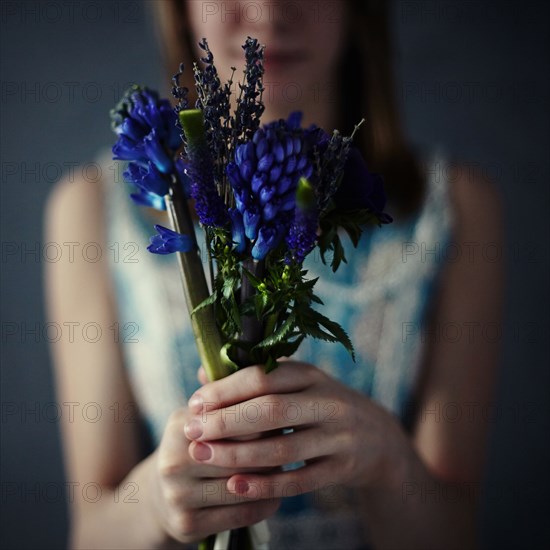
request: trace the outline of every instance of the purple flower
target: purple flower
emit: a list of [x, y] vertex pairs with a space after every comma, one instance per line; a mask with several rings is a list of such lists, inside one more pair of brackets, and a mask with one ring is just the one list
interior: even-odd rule
[[304, 141], [306, 133], [298, 127], [302, 116], [298, 113], [293, 113], [287, 121], [282, 120], [271, 123], [257, 130], [254, 134], [252, 140], [238, 146], [235, 152], [235, 160], [227, 165], [227, 175], [234, 193], [236, 208], [242, 216], [246, 237], [253, 243], [252, 254], [254, 259], [262, 259], [279, 244], [288, 231], [291, 223], [296, 202], [295, 195], [299, 177], [310, 177], [313, 170]]
[[193, 248], [193, 240], [188, 236], [173, 231], [160, 225], [155, 225], [155, 229], [158, 231], [158, 235], [152, 236], [150, 240], [150, 244], [147, 249], [152, 253], [163, 255], [170, 254], [176, 252], [190, 252]]
[[230, 113], [231, 109], [231, 83], [222, 84], [214, 63], [214, 57], [208, 46], [207, 40], [203, 38], [198, 44], [203, 53], [201, 60], [205, 64], [201, 68], [195, 64], [193, 71], [198, 98], [194, 108], [202, 110], [204, 121], [204, 131], [213, 162], [213, 171], [216, 184], [220, 186], [224, 178], [225, 165], [228, 155], [228, 149], [231, 139], [232, 128], [229, 122], [231, 117]]
[[[160, 172], [154, 163], [148, 161], [145, 165], [137, 162], [130, 162], [123, 174], [124, 179], [128, 182], [136, 186], [138, 193], [131, 194], [131, 198], [139, 205], [146, 206], [162, 210], [166, 209], [164, 197], [169, 192], [170, 176]], [[183, 161], [180, 159], [175, 162], [175, 169], [177, 177], [184, 187], [185, 196], [189, 198], [189, 178], [184, 174], [185, 166]]]
[[251, 252], [252, 258], [256, 260], [263, 260], [269, 252], [278, 246], [284, 234], [288, 229], [284, 223], [273, 223], [271, 224], [267, 224], [261, 227], [258, 233], [258, 237], [255, 242]]
[[204, 116], [202, 111], [196, 109], [182, 111], [178, 117], [186, 138], [185, 152], [187, 165], [186, 172], [191, 182], [190, 193], [195, 202], [195, 209], [201, 223], [210, 226], [224, 226], [229, 220], [226, 206], [216, 187], [212, 155], [207, 142], [205, 133]]
[[210, 157], [205, 151], [192, 154], [188, 152], [189, 166], [185, 171], [191, 182], [191, 195], [195, 202], [195, 209], [201, 223], [208, 226], [222, 226], [226, 224], [228, 219], [227, 209], [221, 197], [218, 193], [214, 183]]
[[362, 156], [357, 148], [352, 147], [349, 154], [341, 184], [333, 197], [337, 209], [344, 210], [348, 210], [367, 209], [377, 216], [380, 223], [391, 223], [392, 219], [391, 216], [383, 212], [386, 204], [386, 196], [384, 190], [382, 177], [378, 174], [369, 172], [367, 165]]
[[304, 259], [313, 249], [316, 243], [317, 237], [317, 231], [319, 220], [319, 214], [317, 206], [317, 198], [314, 190], [312, 186], [305, 178], [301, 178], [299, 182], [296, 197], [296, 207], [294, 219], [286, 238], [286, 242], [291, 252], [288, 256], [293, 258], [296, 262], [301, 263]]
[[248, 37], [245, 43], [242, 47], [245, 53], [246, 65], [244, 73], [244, 83], [239, 85], [241, 90], [241, 94], [237, 100], [237, 111], [235, 116], [236, 130], [237, 135], [242, 137], [243, 141], [250, 140], [259, 127], [261, 116], [265, 108], [261, 100], [264, 89], [263, 85], [264, 65], [263, 67], [264, 55], [264, 47], [255, 39]]
[[183, 145], [176, 124], [177, 118], [168, 100], [161, 100], [156, 92], [137, 86], [133, 86], [126, 93], [117, 106], [111, 111], [112, 127], [119, 138], [113, 147], [114, 160], [131, 160], [145, 163], [150, 160], [164, 173], [169, 173], [172, 168], [172, 160], [176, 151]]
[[243, 221], [241, 213], [236, 209], [232, 208], [228, 210], [231, 221], [232, 240], [235, 245], [235, 250], [239, 253], [244, 253], [246, 245], [246, 240]]

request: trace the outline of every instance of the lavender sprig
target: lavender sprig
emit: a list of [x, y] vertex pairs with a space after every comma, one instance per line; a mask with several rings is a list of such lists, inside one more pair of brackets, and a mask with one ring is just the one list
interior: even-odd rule
[[203, 112], [199, 110], [188, 110], [180, 113], [180, 123], [186, 137], [186, 151], [188, 166], [186, 172], [191, 181], [191, 196], [195, 201], [195, 208], [200, 221], [203, 225], [219, 227], [223, 226], [229, 221], [227, 209], [215, 185], [214, 167], [211, 153], [205, 135], [205, 128]]
[[240, 90], [234, 124], [234, 147], [251, 139], [254, 134], [260, 126], [260, 120], [265, 108], [263, 101], [263, 94], [264, 90], [263, 83], [264, 67], [263, 65], [265, 48], [259, 44], [258, 40], [248, 37], [245, 43], [242, 47], [245, 53], [246, 64], [244, 72], [244, 82], [239, 84]]
[[205, 53], [201, 60], [205, 65], [202, 71], [196, 63], [193, 68], [193, 72], [198, 96], [195, 108], [202, 111], [204, 117], [207, 143], [211, 153], [211, 157], [214, 162], [214, 176], [219, 192], [223, 194], [225, 177], [224, 168], [229, 159], [230, 111], [231, 82], [222, 85], [216, 68], [214, 64], [214, 57], [209, 47], [207, 41], [204, 37], [198, 45]]
[[[176, 120], [176, 125], [181, 128], [179, 123], [178, 116], [181, 111], [188, 109], [189, 105], [189, 100], [188, 98], [189, 88], [180, 85], [180, 79], [184, 72], [185, 67], [183, 63], [181, 63], [178, 71], [172, 78], [172, 95], [177, 101], [176, 105], [174, 108], [174, 112]], [[180, 137], [185, 144], [185, 135], [181, 133]]]

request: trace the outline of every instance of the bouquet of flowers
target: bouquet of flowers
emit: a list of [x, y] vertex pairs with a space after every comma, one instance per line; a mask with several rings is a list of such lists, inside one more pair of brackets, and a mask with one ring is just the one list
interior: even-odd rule
[[[124, 177], [137, 189], [130, 197], [140, 205], [168, 211], [171, 228], [158, 225], [147, 250], [156, 254], [177, 254], [188, 308], [201, 362], [210, 380], [220, 379], [247, 365], [264, 364], [267, 372], [275, 368], [279, 357], [292, 356], [306, 336], [342, 344], [354, 358], [353, 345], [342, 327], [318, 311], [322, 302], [314, 293], [315, 279], [308, 279], [302, 262], [318, 246], [322, 262], [329, 262], [335, 272], [346, 259], [341, 237], [343, 229], [356, 247], [366, 225], [391, 223], [391, 217], [383, 212], [386, 200], [381, 176], [370, 173], [357, 149], [352, 144], [353, 134], [347, 138], [335, 130], [331, 136], [315, 125], [302, 129], [300, 112], [261, 126], [264, 47], [250, 37], [243, 46], [246, 66], [233, 112], [231, 102], [233, 76], [227, 84], [221, 82], [206, 38], [198, 44], [204, 53], [202, 68], [195, 64], [193, 70], [198, 100], [190, 108], [187, 89], [179, 84], [184, 65], [174, 77], [172, 92], [177, 101], [175, 109], [155, 92], [137, 85], [128, 90], [111, 114], [113, 128], [119, 138], [113, 148], [114, 159], [129, 161]], [[195, 230], [196, 217], [205, 233], [209, 282], [199, 252]], [[209, 538], [202, 546], [210, 549], [214, 541]], [[254, 530], [245, 544], [254, 544]]]

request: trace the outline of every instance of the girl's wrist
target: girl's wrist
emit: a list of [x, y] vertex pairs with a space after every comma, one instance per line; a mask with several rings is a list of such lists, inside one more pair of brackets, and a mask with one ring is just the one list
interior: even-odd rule
[[160, 517], [159, 508], [159, 489], [156, 468], [157, 452], [155, 451], [141, 463], [141, 476], [146, 489], [145, 500], [140, 521], [142, 521], [146, 539], [151, 542], [151, 548], [166, 549], [182, 547], [182, 543], [178, 542], [170, 536], [164, 528]]

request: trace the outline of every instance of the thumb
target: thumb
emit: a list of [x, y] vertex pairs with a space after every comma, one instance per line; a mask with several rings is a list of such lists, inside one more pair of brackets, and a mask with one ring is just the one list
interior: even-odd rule
[[200, 366], [197, 372], [197, 377], [200, 383], [203, 385], [207, 384], [209, 381], [204, 368], [203, 366]]

